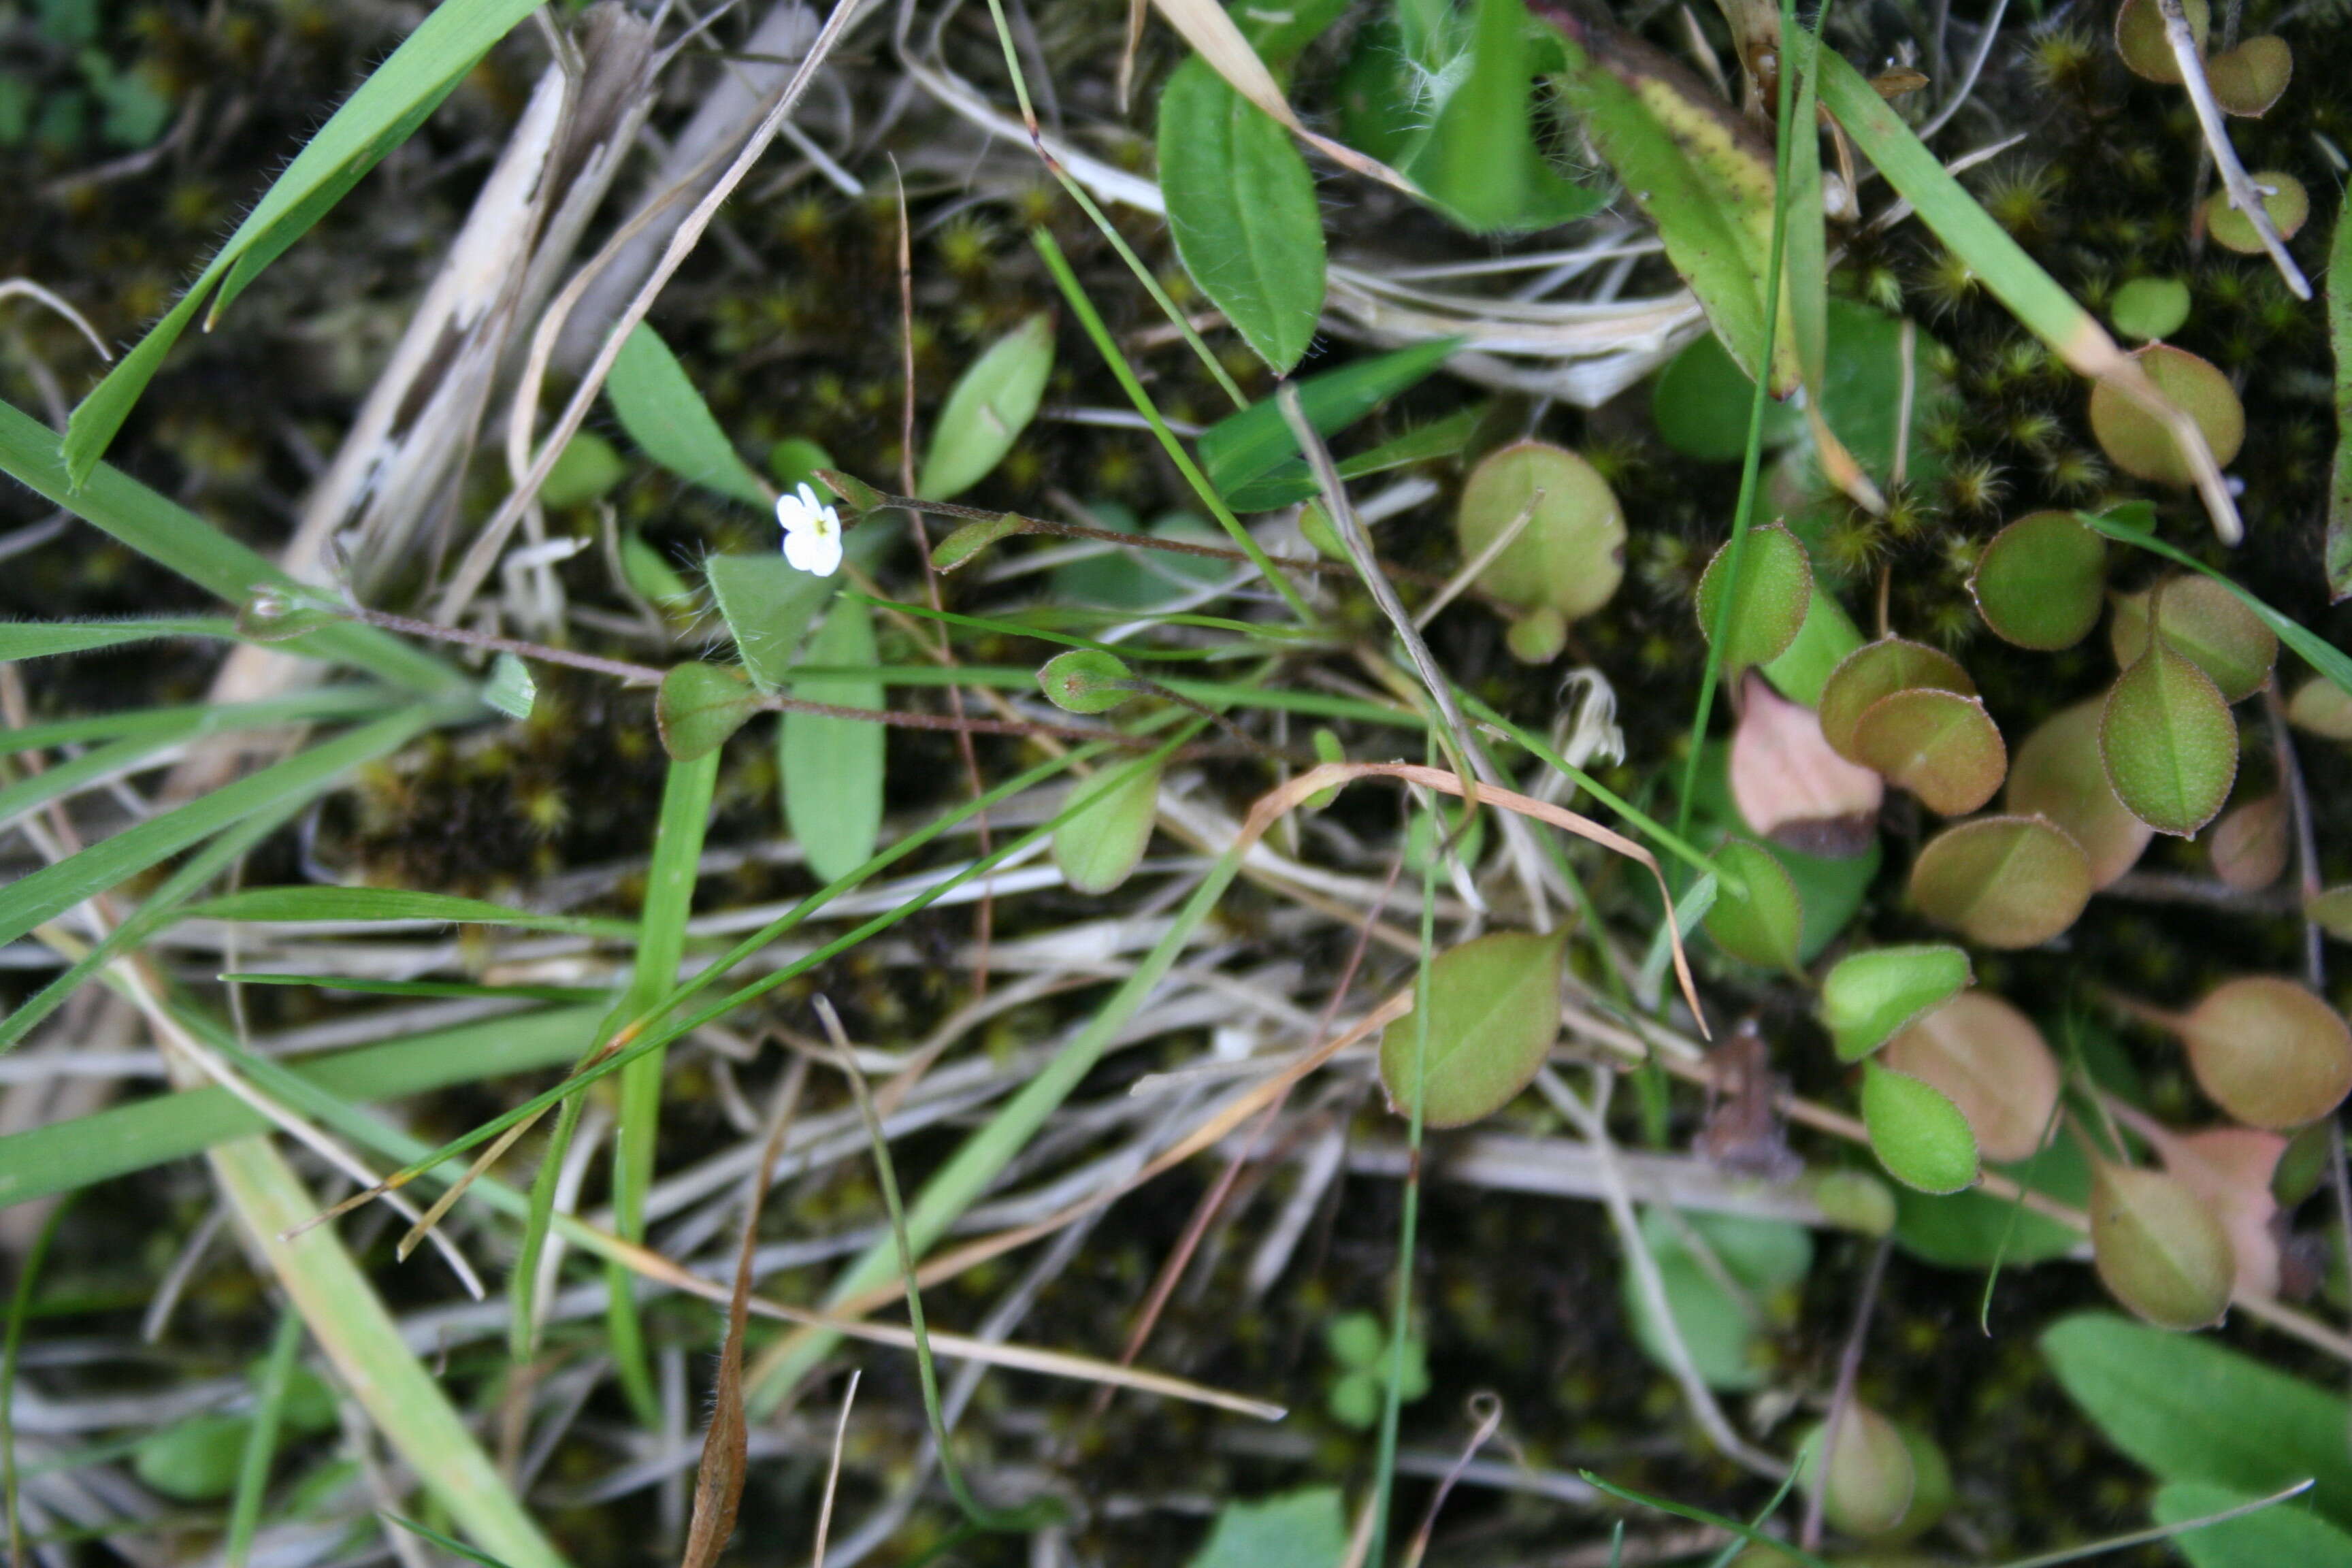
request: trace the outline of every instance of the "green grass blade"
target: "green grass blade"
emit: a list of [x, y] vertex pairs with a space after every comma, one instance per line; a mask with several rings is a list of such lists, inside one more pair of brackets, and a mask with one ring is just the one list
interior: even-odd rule
[[0, 622], [0, 661], [40, 658], [171, 637], [232, 638], [237, 635], [234, 622], [226, 618], [163, 618], [96, 622]]
[[[1676, 817], [1676, 837], [1686, 838], [1716, 694], [1729, 638], [1744, 555], [1759, 491], [1762, 437], [1770, 377], [1756, 376], [1739, 489], [1725, 566], [1725, 584], [1713, 627], [1709, 629], [1708, 648], [1694, 714]], [[1777, 167], [1764, 300], [1780, 300], [1788, 230], [1791, 134], [1796, 71], [1781, 70], [1779, 80]], [[1782, 312], [1775, 309], [1761, 310], [1759, 364], [1777, 365], [1776, 338]], [[1793, 0], [1781, 0], [1783, 38], [1795, 32]], [[1821, 49], [1816, 31], [1811, 54], [1816, 62], [1831, 53]]]
[[2327, 274], [2327, 321], [2336, 369], [2334, 397], [2339, 429], [2329, 496], [2325, 552], [2326, 574], [2332, 600], [2352, 596], [2352, 206], [2340, 211], [2333, 234]]
[[[62, 1122], [0, 1137], [0, 1207], [78, 1188], [205, 1152], [221, 1143], [268, 1130], [267, 1119], [224, 1088], [213, 1086], [136, 1100]], [[578, 1058], [604, 1009], [572, 1007], [515, 1015], [327, 1055], [288, 1066], [283, 1069], [333, 1096], [357, 1103], [396, 1099], [462, 1083], [542, 1068]]]
[[563, 1568], [564, 1560], [508, 1487], [451, 1402], [403, 1341], [400, 1329], [331, 1227], [317, 1226], [291, 1234], [319, 1213], [320, 1203], [266, 1137], [248, 1137], [219, 1146], [207, 1155], [215, 1179], [236, 1210], [250, 1247], [266, 1260], [355, 1400], [435, 1500], [483, 1550], [520, 1568]]
[[1760, 1530], [1743, 1521], [1685, 1504], [1649, 1495], [1612, 1483], [1588, 1470], [1580, 1472], [1583, 1479], [1609, 1494], [1633, 1503], [1715, 1527], [1748, 1542], [1782, 1554], [1803, 1568], [1831, 1568], [1822, 1559], [1790, 1543], [1767, 1535]]
[[[1110, 744], [1097, 742], [1041, 763], [945, 813], [883, 850], [857, 872], [826, 886], [749, 937], [659, 1000], [655, 1011], [670, 1021], [644, 1026], [627, 1047], [425, 1154], [407, 1169], [419, 1173], [468, 1152], [647, 1054], [768, 993], [918, 912], [1010, 858], [1048, 838], [1062, 816], [1032, 829], [890, 910], [877, 914], [805, 955], [682, 1017], [676, 1011], [737, 964], [791, 931], [834, 900], [961, 823], [1078, 763], [1101, 756]], [[599, 1041], [614, 1033], [608, 1026], [596, 1031]]]
[[362, 994], [573, 1003], [602, 1000], [607, 994], [595, 988], [547, 985], [491, 985], [462, 981], [397, 981], [333, 974], [274, 972], [232, 972], [215, 976], [221, 983], [298, 986]]
[[444, 0], [318, 131], [261, 198], [183, 297], [74, 411], [60, 456], [71, 470], [71, 489], [89, 483], [111, 441], [175, 342], [218, 284], [215, 317], [262, 268], [294, 243], [378, 162], [408, 137], [499, 40], [536, 9], [536, 0]]
[[485, 924], [524, 930], [622, 938], [635, 936], [638, 927], [625, 921], [543, 914], [466, 897], [402, 889], [362, 887], [291, 886], [241, 889], [190, 907], [189, 917], [265, 922], [369, 922], [426, 921], [455, 924]]
[[173, 742], [135, 737], [102, 745], [0, 789], [0, 826], [5, 826], [25, 813], [77, 792], [94, 782], [137, 771], [143, 760], [163, 753]]
[[62, 1200], [50, 1212], [20, 1260], [18, 1276], [10, 1300], [4, 1342], [0, 1342], [0, 1511], [4, 1511], [11, 1563], [27, 1563], [18, 1504], [18, 1471], [16, 1453], [13, 1399], [25, 1325], [30, 1310], [35, 1287], [45, 1256], [71, 1203]]
[[2120, 513], [2098, 514], [2079, 511], [2074, 514], [2083, 523], [2106, 537], [2141, 548], [2215, 580], [2244, 604], [2288, 647], [2340, 689], [2352, 694], [2352, 658], [2294, 619], [2277, 611], [2225, 575], [2156, 536], [2151, 527], [2138, 526]]
[[[616, 1017], [660, 1022], [659, 1002], [675, 989], [720, 757], [716, 750], [695, 761], [671, 763], [665, 784], [642, 910], [634, 973]], [[612, 1179], [616, 1233], [625, 1240], [643, 1241], [646, 1227], [645, 1199], [652, 1183], [660, 1116], [665, 1054], [656, 1048], [633, 1060], [622, 1070]], [[632, 1280], [625, 1268], [611, 1264], [608, 1321], [621, 1381], [641, 1419], [658, 1426], [660, 1407], [645, 1347]]]
[[0, 732], [0, 752], [16, 752], [74, 744], [145, 737], [167, 742], [221, 732], [328, 719], [360, 717], [380, 712], [412, 699], [372, 687], [355, 685], [321, 688], [286, 698], [241, 704], [190, 705], [131, 710], [45, 722]]
[[132, 950], [176, 916], [180, 907], [331, 784], [325, 780], [315, 789], [294, 796], [233, 826], [192, 856], [150, 895], [136, 911], [93, 948], [0, 1022], [0, 1053], [9, 1049], [115, 957]]
[[413, 708], [335, 738], [164, 814], [129, 827], [67, 858], [26, 876], [0, 892], [0, 942], [13, 942], [36, 926], [253, 814], [268, 809], [293, 796], [317, 791], [353, 767], [393, 752], [425, 728], [431, 716], [427, 710]]
[[1158, 440], [1202, 502], [1303, 624], [1313, 626], [1317, 618], [1289, 578], [1275, 566], [1168, 428], [1160, 414], [1093, 306], [1060, 249], [1048, 232], [1041, 227], [1032, 231], [1033, 243], [1046, 262], [1066, 299], [1138, 412], [1147, 420]]
[[305, 1331], [299, 1311], [283, 1312], [264, 1365], [232, 1502], [223, 1549], [224, 1568], [245, 1568], [257, 1528], [278, 1439], [281, 1414]]
[[[54, 434], [13, 405], [0, 402], [0, 469], [59, 507], [73, 512], [139, 553], [179, 574], [231, 605], [242, 606], [259, 587], [291, 587], [291, 580], [257, 553], [232, 540], [208, 521], [110, 466], [99, 464], [84, 472], [78, 484], [69, 478]], [[452, 699], [470, 693], [471, 684], [455, 669], [375, 627], [339, 623], [278, 645], [287, 651], [348, 665], [420, 695]]]

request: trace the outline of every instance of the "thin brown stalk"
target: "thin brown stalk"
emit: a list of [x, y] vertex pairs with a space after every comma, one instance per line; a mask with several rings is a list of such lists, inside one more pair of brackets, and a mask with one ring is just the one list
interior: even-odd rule
[[1891, 1234], [1881, 1237], [1874, 1249], [1840, 1361], [1838, 1373], [1815, 1460], [1818, 1468], [1815, 1482], [1808, 1492], [1799, 1542], [1807, 1552], [1819, 1549], [1831, 1461], [1843, 1424], [1852, 1405], [1853, 1390], [1893, 1240]]
[[813, 1568], [824, 1568], [830, 1528], [845, 1442], [846, 1432], [863, 1369], [852, 1369], [845, 1394], [832, 1447], [825, 1487], [822, 1497], [811, 1563]]
[[748, 1323], [760, 1215], [807, 1076], [807, 1058], [795, 1055], [779, 1090], [755, 1175], [746, 1193], [744, 1223], [716, 1383], [713, 1411], [698, 1466], [682, 1568], [711, 1568], [731, 1535], [741, 1496], [748, 1457], [748, 1437], [742, 1384], [743, 1342]]
[[1461, 1454], [1438, 1484], [1403, 1560], [1403, 1568], [1420, 1568], [1443, 1508], [1465, 1468], [1498, 1431], [1505, 1410], [1500, 1396], [1489, 1391], [1481, 1391], [1471, 1395], [1467, 1405], [1475, 1426]]

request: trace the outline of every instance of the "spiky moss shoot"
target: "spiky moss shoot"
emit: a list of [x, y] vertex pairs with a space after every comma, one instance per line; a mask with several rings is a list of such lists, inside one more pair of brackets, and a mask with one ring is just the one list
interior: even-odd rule
[[2111, 150], [2109, 163], [2114, 174], [2126, 184], [2145, 189], [2160, 184], [2164, 176], [2164, 162], [2160, 151], [2151, 143], [2135, 142], [2118, 146]]
[[2054, 198], [2061, 182], [2053, 171], [2042, 163], [2009, 168], [1987, 182], [1979, 196], [1980, 205], [2011, 236], [2028, 243], [2045, 237], [2055, 211]]
[[2063, 437], [2064, 428], [2061, 421], [2046, 409], [2024, 407], [2011, 410], [2007, 416], [2002, 432], [2004, 440], [2038, 456], [2053, 448]]
[[1687, 605], [1695, 600], [1698, 580], [1704, 571], [1706, 557], [1694, 547], [1693, 542], [1676, 533], [1660, 531], [1650, 534], [1642, 547], [1637, 568], [1638, 574], [1660, 602], [1670, 605]]
[[1852, 285], [1855, 298], [1890, 314], [1901, 314], [1904, 306], [1905, 291], [1900, 274], [1891, 266], [1881, 263], [1867, 267], [1853, 277]]
[[2103, 57], [2101, 42], [2086, 29], [2072, 25], [2053, 28], [2032, 40], [2025, 63], [2029, 79], [2042, 95], [2062, 95], [2079, 101], [2090, 100], [2098, 83]]
[[1998, 510], [2009, 492], [2001, 468], [1989, 458], [1972, 457], [1955, 461], [1948, 470], [1941, 484], [1946, 510], [1960, 516], [1987, 516]]
[[1886, 510], [1880, 522], [1890, 542], [1899, 545], [1916, 542], [1938, 524], [1940, 517], [1930, 498], [1916, 485], [1889, 486], [1885, 495]]
[[1815, 555], [1822, 570], [1843, 583], [1860, 581], [1874, 572], [1886, 553], [1889, 541], [1880, 521], [1851, 507], [1822, 531]]
[[931, 244], [943, 265], [954, 275], [970, 282], [984, 279], [994, 264], [997, 237], [994, 227], [975, 213], [966, 212], [950, 220], [934, 234]]
[[544, 842], [556, 837], [571, 822], [572, 811], [564, 791], [554, 780], [540, 777], [517, 779], [512, 789], [513, 810], [533, 838]]
[[1980, 626], [1979, 618], [1971, 602], [1964, 595], [1946, 595], [1928, 607], [1922, 627], [1927, 639], [1948, 651], [1957, 650], [1974, 638]]
[[1939, 248], [1914, 280], [1914, 292], [1929, 312], [1939, 319], [1958, 313], [1973, 300], [1982, 286], [1977, 273], [1962, 259], [1948, 249]]
[[1023, 229], [1049, 222], [1059, 214], [1061, 203], [1060, 193], [1055, 187], [1044, 184], [1027, 185], [1013, 197], [1012, 204]]
[[1641, 441], [1622, 437], [1610, 437], [1593, 443], [1584, 448], [1583, 455], [1593, 468], [1612, 489], [1622, 489], [1645, 478], [1651, 467], [1651, 452]]
[[2095, 453], [2078, 447], [2063, 447], [2046, 454], [2040, 468], [2045, 483], [2052, 491], [2063, 499], [2081, 500], [2095, 493], [2107, 482], [2108, 473], [2105, 461]]
[[822, 247], [829, 238], [835, 216], [831, 202], [823, 195], [812, 189], [784, 204], [778, 214], [775, 229], [778, 237], [799, 248], [809, 250]]

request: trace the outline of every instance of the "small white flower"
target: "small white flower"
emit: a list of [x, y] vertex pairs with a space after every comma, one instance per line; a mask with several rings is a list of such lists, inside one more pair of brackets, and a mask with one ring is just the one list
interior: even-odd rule
[[822, 505], [809, 483], [802, 482], [794, 493], [780, 496], [776, 507], [777, 519], [784, 530], [783, 552], [792, 567], [820, 576], [830, 576], [839, 568], [843, 556], [842, 530], [836, 511], [831, 505]]

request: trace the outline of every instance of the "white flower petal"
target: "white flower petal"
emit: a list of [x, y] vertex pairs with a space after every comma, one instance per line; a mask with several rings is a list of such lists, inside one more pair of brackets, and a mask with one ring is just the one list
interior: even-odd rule
[[816, 530], [794, 530], [788, 532], [783, 543], [783, 552], [789, 563], [796, 569], [820, 576], [830, 576], [838, 569], [844, 553], [838, 534]]

